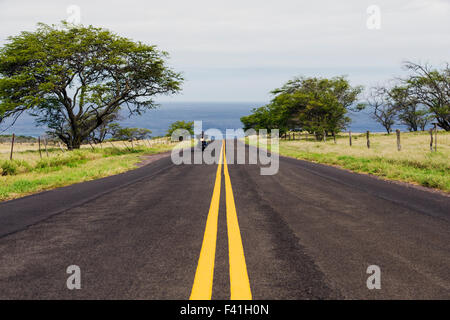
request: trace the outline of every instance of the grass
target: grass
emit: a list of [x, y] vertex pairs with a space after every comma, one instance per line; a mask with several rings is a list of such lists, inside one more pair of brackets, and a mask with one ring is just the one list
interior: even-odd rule
[[[397, 151], [395, 134], [371, 134], [371, 148], [367, 149], [365, 134], [353, 134], [353, 146], [349, 146], [347, 134], [337, 135], [336, 145], [330, 138], [327, 142], [316, 142], [311, 137], [306, 142], [304, 135], [298, 140], [292, 141], [280, 140], [280, 154], [291, 157], [325, 164], [334, 165], [357, 172], [376, 175], [387, 179], [403, 181], [450, 192], [450, 132], [438, 132], [438, 152], [429, 152], [429, 134], [421, 132], [401, 133], [402, 151]], [[149, 145], [148, 141], [135, 142], [132, 147], [130, 142], [109, 142], [95, 146], [85, 145], [79, 150], [64, 153], [58, 145], [47, 145], [47, 151], [42, 147], [42, 160], [36, 144], [28, 143], [15, 144], [13, 161], [9, 161], [10, 144], [0, 144], [0, 201], [7, 200], [50, 189], [121, 173], [136, 167], [143, 155], [161, 153], [172, 149], [174, 144], [165, 144], [163, 139]]]
[[0, 201], [7, 200], [42, 191], [117, 174], [136, 168], [144, 155], [161, 153], [172, 149], [174, 145], [160, 141], [151, 144], [143, 142], [134, 143], [132, 148], [129, 142], [122, 142], [106, 143], [101, 146], [97, 145], [93, 149], [88, 145], [83, 147], [79, 150], [63, 152], [59, 147], [48, 146], [48, 156], [44, 149], [42, 153], [42, 160], [36, 145], [29, 144], [20, 146], [22, 150], [15, 148], [12, 161], [9, 160], [9, 151], [4, 152], [5, 146], [0, 143]]
[[352, 144], [350, 148], [348, 135], [342, 134], [336, 137], [336, 145], [331, 138], [326, 142], [318, 142], [313, 140], [311, 134], [309, 139], [305, 142], [305, 134], [301, 135], [301, 140], [280, 140], [279, 154], [286, 156], [315, 162], [337, 166], [357, 172], [375, 175], [386, 179], [402, 181], [441, 190], [450, 193], [450, 132], [439, 131], [437, 141], [437, 152], [430, 152], [430, 137], [428, 132], [413, 132], [401, 133], [401, 151], [397, 151], [396, 134], [371, 133], [370, 139], [371, 147], [367, 148], [365, 134], [353, 134]]

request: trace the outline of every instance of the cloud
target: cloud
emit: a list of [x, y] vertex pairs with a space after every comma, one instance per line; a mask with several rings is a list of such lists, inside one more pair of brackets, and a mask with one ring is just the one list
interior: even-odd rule
[[[369, 85], [401, 72], [400, 64], [403, 60], [428, 61], [437, 65], [446, 61], [450, 47], [449, 23], [450, 2], [442, 0], [376, 0], [372, 1], [360, 0], [337, 1], [333, 0], [302, 1], [296, 0], [231, 0], [221, 1], [217, 0], [121, 1], [48, 1], [24, 1], [2, 0], [0, 4], [0, 43], [4, 42], [7, 36], [16, 34], [22, 30], [32, 30], [37, 22], [55, 23], [67, 17], [66, 8], [73, 3], [81, 8], [81, 23], [105, 27], [133, 39], [157, 45], [171, 54], [171, 64], [178, 70], [184, 71], [188, 82], [185, 86], [184, 94], [177, 99], [194, 101], [205, 100], [251, 100], [260, 101], [268, 98], [267, 92], [299, 73], [328, 76], [346, 73], [353, 82]], [[381, 30], [370, 30], [366, 28], [367, 7], [374, 4], [381, 8]]]

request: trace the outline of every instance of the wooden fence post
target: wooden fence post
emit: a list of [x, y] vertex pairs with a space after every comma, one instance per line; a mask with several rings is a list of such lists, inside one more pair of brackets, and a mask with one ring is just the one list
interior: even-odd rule
[[434, 144], [435, 152], [437, 152], [437, 123], [434, 123], [434, 127], [435, 135]]
[[334, 131], [333, 130], [332, 134], [335, 145], [336, 143], [336, 136]]
[[367, 144], [367, 146], [370, 150], [370, 131], [367, 131], [366, 134]]
[[39, 150], [40, 158], [42, 159], [41, 144], [41, 140], [39, 135], [38, 140]]
[[352, 133], [353, 132], [349, 131], [349, 145], [352, 146]]
[[49, 157], [47, 146], [47, 142], [48, 144], [47, 139], [48, 138], [44, 138], [44, 144], [47, 157]]
[[400, 136], [400, 130], [398, 129], [396, 130], [397, 142], [397, 147], [398, 151], [401, 151], [401, 147]]
[[433, 130], [431, 127], [429, 131], [430, 135], [430, 150], [432, 153], [433, 149]]
[[13, 132], [12, 136], [11, 147], [10, 160], [14, 159], [13, 158], [14, 143], [15, 139], [15, 135]]

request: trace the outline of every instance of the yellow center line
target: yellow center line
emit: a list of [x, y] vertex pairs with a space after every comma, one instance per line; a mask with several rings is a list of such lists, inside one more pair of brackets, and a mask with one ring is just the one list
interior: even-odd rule
[[222, 157], [224, 146], [223, 142], [222, 145], [218, 167], [217, 169], [215, 183], [211, 202], [206, 224], [203, 241], [192, 289], [190, 297], [191, 300], [211, 300], [212, 294], [215, 256], [217, 235], [220, 195], [221, 183]]
[[230, 283], [231, 299], [234, 300], [251, 300], [252, 296], [250, 286], [242, 242], [233, 194], [230, 176], [229, 175], [226, 158], [226, 154], [225, 150], [223, 155], [224, 159], [224, 171], [226, 195], [226, 204], [228, 236], [229, 256]]

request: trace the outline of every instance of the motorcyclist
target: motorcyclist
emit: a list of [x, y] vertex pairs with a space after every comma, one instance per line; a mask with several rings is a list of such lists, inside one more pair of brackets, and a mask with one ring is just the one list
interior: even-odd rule
[[207, 142], [205, 138], [204, 137], [204, 133], [202, 130], [202, 135], [200, 141], [201, 141], [202, 151], [204, 151], [207, 145]]
[[207, 145], [207, 141], [203, 138], [201, 139], [202, 151], [204, 151]]

